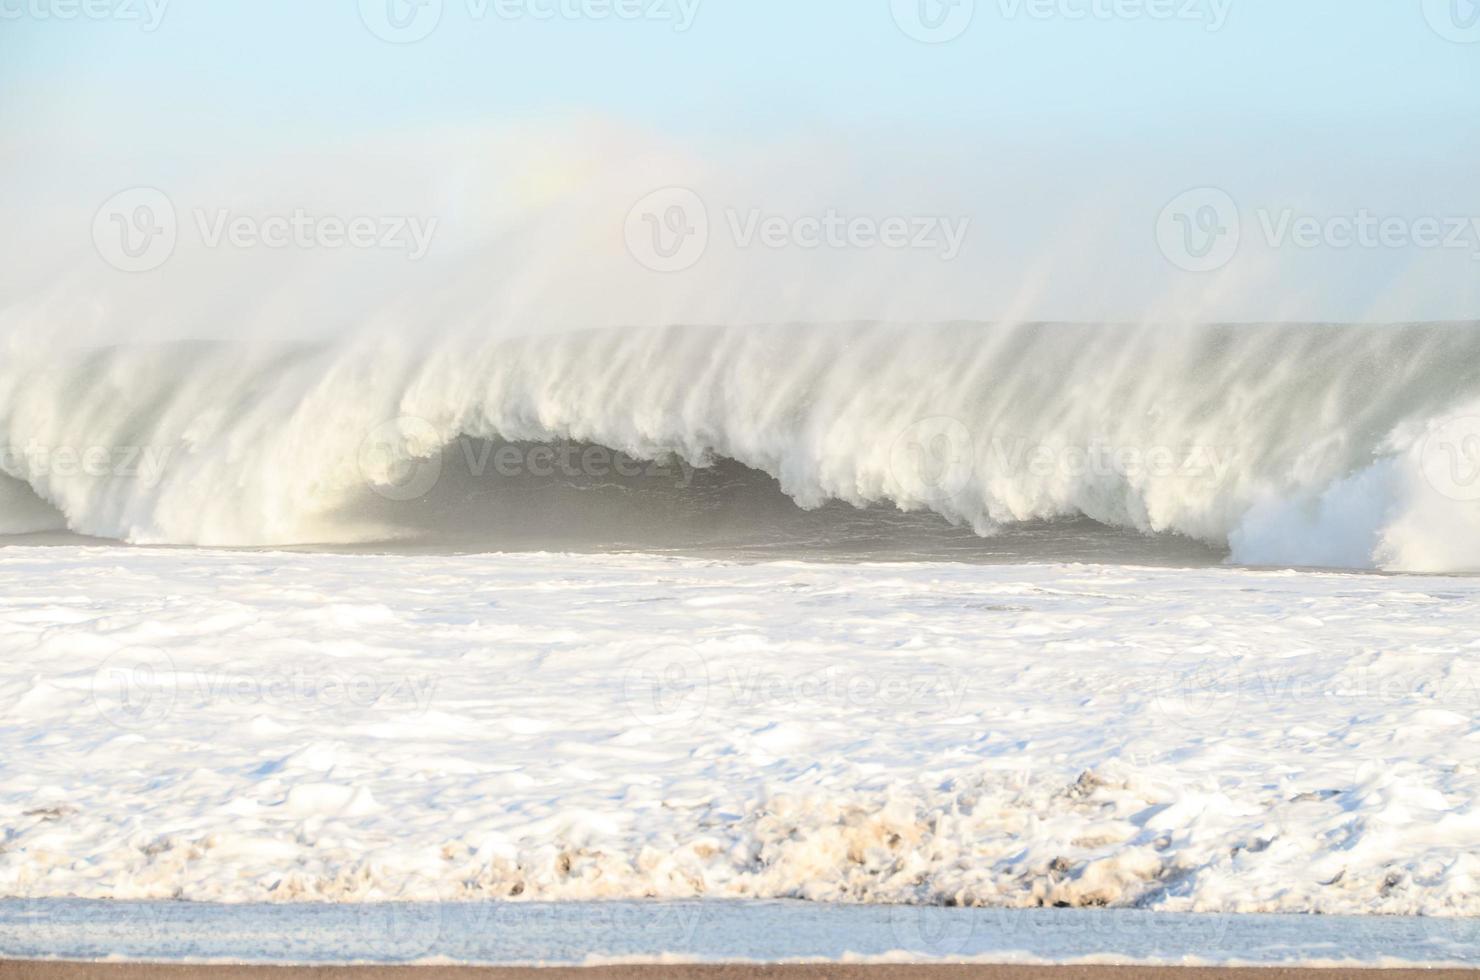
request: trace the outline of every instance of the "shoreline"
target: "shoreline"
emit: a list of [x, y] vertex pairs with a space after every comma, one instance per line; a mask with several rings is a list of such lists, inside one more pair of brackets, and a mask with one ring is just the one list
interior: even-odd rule
[[208, 980], [648, 980], [930, 980], [1298, 980], [1332, 980], [1357, 973], [1364, 980], [1465, 980], [1480, 976], [1480, 970], [1460, 968], [1377, 968], [1281, 966], [1259, 967], [1099, 965], [941, 964], [634, 964], [594, 966], [498, 967], [434, 965], [278, 966], [256, 965], [0, 960], [0, 980], [190, 980], [199, 976]]

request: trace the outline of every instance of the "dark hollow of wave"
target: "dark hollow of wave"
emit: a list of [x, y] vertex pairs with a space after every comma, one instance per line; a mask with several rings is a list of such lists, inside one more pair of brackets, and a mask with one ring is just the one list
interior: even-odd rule
[[638, 551], [746, 559], [795, 559], [853, 561], [947, 560], [981, 562], [1082, 562], [1205, 566], [1221, 562], [1226, 553], [1180, 535], [1149, 535], [1080, 518], [1007, 525], [988, 538], [927, 511], [903, 512], [889, 504], [861, 509], [836, 500], [809, 511], [798, 506], [771, 476], [725, 458], [697, 468], [675, 458], [656, 461], [636, 460], [603, 447], [579, 443], [542, 444], [493, 442], [463, 437], [443, 451], [436, 481], [426, 492], [401, 501], [367, 489], [337, 517], [348, 526], [373, 526], [387, 530], [386, 539], [351, 550], [434, 552], [537, 551], [609, 552]]

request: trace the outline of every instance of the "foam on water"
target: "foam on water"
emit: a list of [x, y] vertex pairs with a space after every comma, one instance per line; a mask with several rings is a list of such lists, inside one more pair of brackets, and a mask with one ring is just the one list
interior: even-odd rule
[[545, 554], [385, 556], [102, 547], [0, 548], [0, 759], [0, 895], [244, 902], [791, 898], [850, 903], [1134, 907], [1167, 911], [1480, 915], [1480, 770], [1476, 764], [1480, 579], [1238, 569], [923, 563], [732, 563], [684, 557]]

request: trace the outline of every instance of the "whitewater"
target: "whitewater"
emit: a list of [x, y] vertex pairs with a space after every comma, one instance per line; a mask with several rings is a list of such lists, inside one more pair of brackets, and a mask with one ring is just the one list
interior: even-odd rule
[[0, 548], [0, 896], [291, 902], [788, 898], [823, 902], [1139, 908], [1168, 911], [1480, 915], [1480, 579], [1277, 570], [939, 562], [748, 562], [627, 554], [308, 554], [99, 546]]
[[1002, 906], [1110, 906], [1168, 911], [1480, 915], [1479, 580], [1463, 573], [1480, 565], [1480, 332], [1472, 325], [858, 324], [584, 330], [516, 336], [450, 330], [418, 343], [393, 330], [295, 344], [227, 341], [98, 345], [10, 332], [0, 371], [0, 896], [307, 902], [729, 898]]
[[[67, 531], [136, 544], [220, 546], [322, 546], [427, 541], [477, 548], [479, 527], [522, 524], [543, 507], [575, 522], [594, 500], [607, 522], [586, 535], [597, 545], [635, 522], [658, 536], [677, 512], [770, 522], [779, 537], [820, 511], [833, 525], [807, 525], [823, 537], [842, 522], [908, 523], [917, 532], [951, 540], [954, 558], [1015, 528], [1051, 530], [1077, 518], [1177, 547], [1206, 548], [1210, 561], [1446, 573], [1480, 568], [1480, 331], [1472, 324], [1348, 325], [1105, 325], [952, 323], [604, 329], [503, 337], [450, 329], [416, 341], [389, 330], [300, 345], [239, 342], [129, 344], [81, 348], [40, 332], [9, 330], [0, 371], [0, 534]], [[606, 469], [546, 466], [550, 495], [516, 517], [499, 512], [511, 496], [488, 467], [490, 451], [543, 445], [606, 452]], [[625, 546], [684, 546], [683, 535], [646, 541], [640, 533]], [[620, 459], [633, 464], [625, 483], [611, 471]], [[657, 481], [639, 463], [665, 467]]]

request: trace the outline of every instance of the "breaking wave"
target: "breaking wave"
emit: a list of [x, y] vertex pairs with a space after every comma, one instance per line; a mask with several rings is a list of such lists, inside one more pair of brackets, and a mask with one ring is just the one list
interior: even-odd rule
[[10, 341], [0, 371], [0, 534], [58, 529], [139, 543], [257, 547], [475, 538], [471, 527], [500, 528], [510, 546], [564, 547], [575, 523], [620, 547], [670, 547], [694, 540], [826, 547], [849, 535], [866, 544], [908, 529], [912, 553], [992, 553], [993, 541], [1016, 540], [1022, 557], [1066, 527], [1107, 526], [1112, 544], [1150, 535], [1238, 563], [1449, 571], [1480, 568], [1480, 330], [1471, 324], [1144, 326], [858, 325], [603, 330], [497, 340], [450, 335], [424, 347], [376, 336], [287, 350], [219, 344], [125, 346], [66, 352], [39, 342]]

